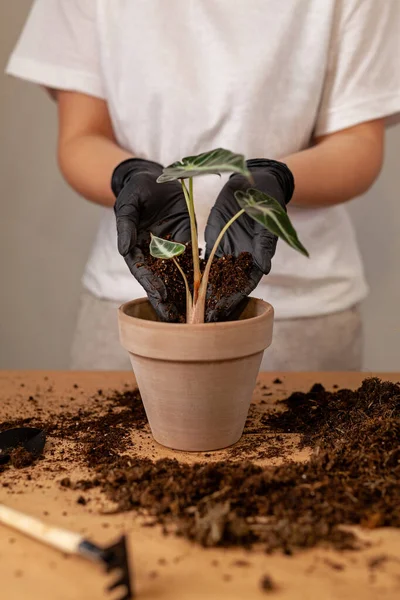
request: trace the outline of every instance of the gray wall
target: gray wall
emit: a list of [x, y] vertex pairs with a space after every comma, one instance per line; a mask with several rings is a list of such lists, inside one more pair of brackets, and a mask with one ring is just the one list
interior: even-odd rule
[[30, 0], [0, 3], [0, 121], [1, 143], [0, 178], [2, 194], [0, 225], [0, 368], [67, 368], [73, 324], [76, 317], [80, 278], [95, 232], [99, 213], [97, 207], [76, 196], [63, 181], [58, 171], [56, 161], [56, 107], [44, 91], [34, 86], [3, 75], [5, 65], [31, 5]]
[[400, 125], [388, 131], [386, 139], [385, 163], [379, 178], [366, 196], [350, 203], [350, 210], [357, 233], [365, 264], [366, 273], [370, 287], [370, 294], [363, 307], [365, 327], [365, 369], [374, 371], [400, 371], [400, 198], [399, 194], [400, 182]]
[[[0, 177], [2, 193], [0, 229], [0, 368], [67, 368], [68, 352], [77, 308], [81, 273], [92, 242], [99, 216], [98, 209], [78, 197], [66, 186], [58, 172], [55, 158], [56, 136], [56, 109], [43, 92], [35, 87], [0, 75], [0, 119], [1, 141]], [[351, 209], [365, 260], [371, 294], [364, 307], [366, 330], [366, 346], [365, 365], [368, 370], [400, 370], [400, 284], [399, 269], [400, 247], [400, 207], [398, 189], [400, 182], [400, 166], [397, 158], [400, 153], [400, 127], [388, 134], [386, 163], [380, 178], [366, 197], [352, 203]], [[3, 71], [8, 56], [15, 42], [31, 4], [30, 0], [0, 3], [0, 66]]]

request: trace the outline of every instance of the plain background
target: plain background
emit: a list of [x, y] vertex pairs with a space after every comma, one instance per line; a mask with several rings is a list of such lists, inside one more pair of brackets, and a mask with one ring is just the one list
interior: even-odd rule
[[[2, 192], [0, 233], [0, 368], [62, 369], [68, 367], [70, 345], [78, 307], [81, 275], [98, 223], [100, 209], [80, 198], [69, 189], [58, 172], [56, 161], [56, 108], [43, 91], [32, 85], [1, 75], [0, 88], [0, 126], [1, 136], [0, 177]], [[400, 371], [400, 273], [399, 269], [400, 247], [400, 202], [398, 190], [400, 183], [400, 126], [387, 134], [385, 166], [379, 179], [366, 196], [351, 203], [350, 207], [365, 262], [371, 293], [363, 308], [365, 320], [365, 370]], [[31, 6], [31, 0], [0, 3], [0, 64], [3, 74], [7, 60]]]

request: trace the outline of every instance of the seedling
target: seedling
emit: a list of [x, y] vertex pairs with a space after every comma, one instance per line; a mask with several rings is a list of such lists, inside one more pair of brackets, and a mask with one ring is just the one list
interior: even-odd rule
[[[186, 295], [186, 323], [204, 323], [205, 317], [205, 308], [207, 289], [211, 266], [216, 252], [225, 233], [235, 221], [245, 214], [264, 226], [268, 230], [284, 240], [292, 247], [307, 257], [308, 253], [301, 243], [293, 226], [287, 214], [277, 200], [250, 186], [254, 183], [250, 172], [247, 168], [244, 156], [221, 148], [195, 156], [187, 157], [163, 169], [163, 174], [157, 179], [158, 183], [164, 183], [176, 180], [180, 181], [186, 201], [190, 219], [194, 277], [193, 278], [193, 296], [190, 290], [189, 282], [177, 259], [186, 249], [185, 245], [151, 235], [150, 252], [153, 257], [165, 260], [173, 260], [185, 283]], [[198, 248], [198, 240], [194, 202], [193, 183], [193, 178], [202, 174], [240, 173], [249, 180], [249, 189], [245, 191], [235, 191], [235, 197], [238, 203], [238, 211], [226, 224], [222, 229], [209, 256], [203, 272], [201, 272]], [[188, 179], [188, 186], [184, 181]]]

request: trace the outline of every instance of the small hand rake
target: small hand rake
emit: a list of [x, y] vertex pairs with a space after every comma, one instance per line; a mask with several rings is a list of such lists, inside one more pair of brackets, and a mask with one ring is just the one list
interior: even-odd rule
[[110, 592], [120, 587], [122, 595], [118, 600], [130, 600], [135, 597], [131, 581], [125, 536], [121, 537], [115, 544], [108, 547], [102, 548], [85, 539], [81, 535], [59, 528], [50, 526], [37, 519], [0, 504], [0, 522], [28, 535], [65, 553], [79, 555], [95, 562], [105, 565], [107, 572], [118, 571], [118, 577], [108, 589]]

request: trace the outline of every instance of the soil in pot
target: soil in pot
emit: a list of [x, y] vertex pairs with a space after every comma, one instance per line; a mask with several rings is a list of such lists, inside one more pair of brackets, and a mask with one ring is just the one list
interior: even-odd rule
[[[248, 285], [248, 277], [253, 267], [252, 255], [246, 251], [237, 256], [229, 255], [214, 259], [210, 272], [209, 283], [209, 290], [205, 307], [212, 309], [221, 298], [228, 297], [236, 292], [244, 292]], [[158, 275], [167, 287], [170, 302], [178, 308], [180, 322], [186, 322], [185, 286], [182, 277], [172, 260], [157, 259], [151, 256], [149, 250], [149, 243], [143, 244], [141, 248], [146, 259], [146, 263], [152, 271]], [[191, 243], [188, 243], [186, 251], [176, 259], [180, 264], [187, 277], [189, 282], [193, 282], [193, 265]], [[205, 267], [204, 259], [200, 259], [200, 265], [202, 272]]]

